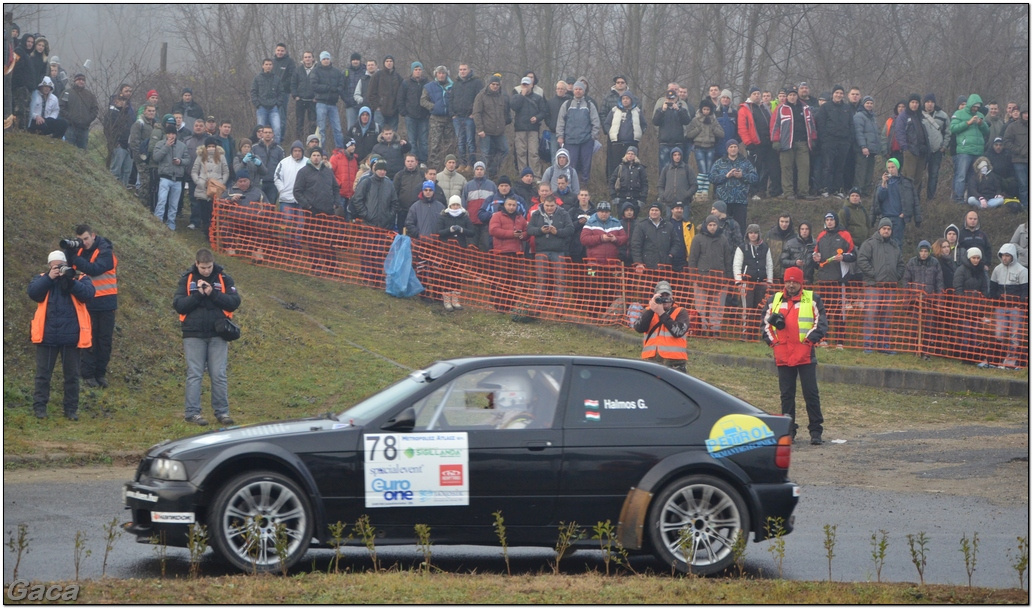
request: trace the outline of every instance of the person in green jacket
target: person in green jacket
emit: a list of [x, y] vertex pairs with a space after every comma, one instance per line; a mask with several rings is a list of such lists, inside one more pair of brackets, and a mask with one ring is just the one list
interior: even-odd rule
[[986, 124], [980, 109], [982, 101], [978, 94], [970, 94], [965, 107], [956, 111], [951, 118], [950, 131], [955, 138], [957, 151], [954, 157], [953, 201], [961, 203], [965, 202], [964, 195], [967, 174], [975, 158], [983, 154], [986, 138], [989, 133], [989, 128]]

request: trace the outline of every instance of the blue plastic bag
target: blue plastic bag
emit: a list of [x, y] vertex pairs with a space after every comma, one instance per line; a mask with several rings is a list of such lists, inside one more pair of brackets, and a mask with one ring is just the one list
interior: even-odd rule
[[423, 292], [425, 288], [418, 279], [412, 264], [412, 257], [411, 240], [407, 235], [397, 234], [394, 238], [393, 242], [385, 259], [384, 265], [386, 292], [390, 295], [401, 298], [408, 298]]

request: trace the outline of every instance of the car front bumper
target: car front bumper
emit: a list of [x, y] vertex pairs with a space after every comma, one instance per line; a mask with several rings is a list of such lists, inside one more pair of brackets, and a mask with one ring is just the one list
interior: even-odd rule
[[138, 543], [160, 543], [171, 546], [186, 547], [188, 530], [191, 524], [203, 520], [204, 514], [200, 513], [199, 504], [200, 490], [188, 481], [170, 481], [145, 478], [123, 484], [123, 500], [126, 508], [131, 514], [131, 521], [124, 527], [127, 532], [136, 536]]

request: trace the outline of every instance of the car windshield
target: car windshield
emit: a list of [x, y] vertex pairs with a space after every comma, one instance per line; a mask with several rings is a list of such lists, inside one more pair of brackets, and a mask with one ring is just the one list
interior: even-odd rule
[[337, 420], [350, 423], [357, 426], [363, 425], [380, 416], [410, 395], [420, 390], [425, 384], [438, 378], [454, 366], [439, 362], [425, 369], [413, 371], [407, 377], [388, 387], [368, 397], [349, 408], [337, 416]]

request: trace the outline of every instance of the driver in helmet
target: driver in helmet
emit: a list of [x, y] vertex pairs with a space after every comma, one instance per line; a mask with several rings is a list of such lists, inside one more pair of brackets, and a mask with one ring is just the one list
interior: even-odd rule
[[494, 373], [485, 379], [483, 384], [493, 389], [491, 406], [496, 412], [496, 429], [522, 429], [527, 428], [534, 418], [531, 412], [533, 395], [531, 382], [526, 373], [515, 371], [502, 371]]

